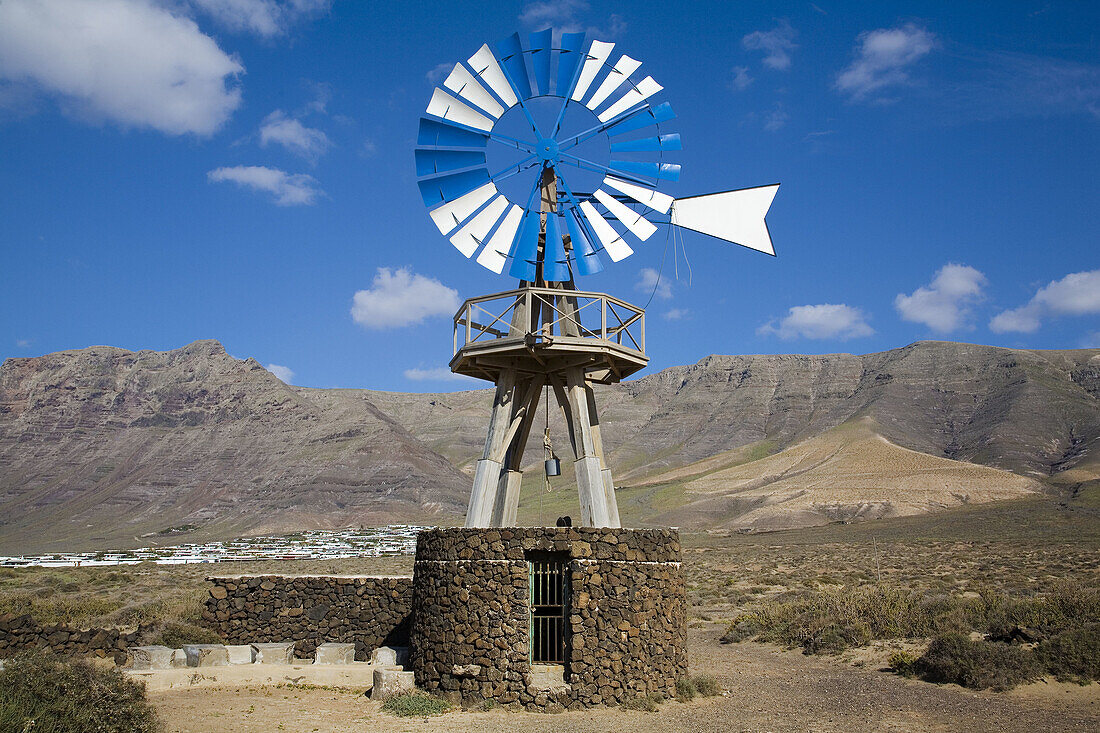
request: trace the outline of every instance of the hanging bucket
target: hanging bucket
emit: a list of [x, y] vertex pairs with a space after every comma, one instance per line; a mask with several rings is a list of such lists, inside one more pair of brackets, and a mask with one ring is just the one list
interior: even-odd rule
[[550, 477], [561, 476], [560, 460], [556, 457], [553, 457], [544, 461], [545, 476]]

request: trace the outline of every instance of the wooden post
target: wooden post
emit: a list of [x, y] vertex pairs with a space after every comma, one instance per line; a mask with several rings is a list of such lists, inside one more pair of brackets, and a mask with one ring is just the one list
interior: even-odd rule
[[477, 463], [465, 527], [485, 527], [490, 526], [493, 507], [495, 505], [502, 464], [500, 460], [493, 460], [498, 454], [509, 426], [515, 389], [516, 373], [515, 369], [508, 369], [501, 372], [497, 385], [483, 456]]

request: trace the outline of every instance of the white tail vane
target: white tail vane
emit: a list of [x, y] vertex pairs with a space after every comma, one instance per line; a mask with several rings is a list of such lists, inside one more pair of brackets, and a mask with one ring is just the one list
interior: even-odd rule
[[670, 224], [685, 228], [771, 255], [775, 254], [765, 218], [780, 184], [764, 186], [677, 199], [672, 203]]

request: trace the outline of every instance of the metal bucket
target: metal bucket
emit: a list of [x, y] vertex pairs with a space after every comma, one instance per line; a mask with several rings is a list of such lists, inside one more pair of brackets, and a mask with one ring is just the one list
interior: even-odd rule
[[561, 476], [560, 460], [555, 457], [545, 460], [544, 463], [545, 475], [548, 477]]

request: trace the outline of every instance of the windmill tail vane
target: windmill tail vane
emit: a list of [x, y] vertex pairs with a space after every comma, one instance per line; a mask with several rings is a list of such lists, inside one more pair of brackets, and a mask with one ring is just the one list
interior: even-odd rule
[[[481, 48], [464, 62], [456, 63], [440, 87], [435, 89], [419, 126], [415, 159], [419, 190], [434, 224], [464, 256], [498, 274], [505, 272], [523, 282], [572, 283], [575, 275], [592, 275], [627, 257], [657, 231], [659, 225], [690, 230], [772, 255], [774, 251], [765, 219], [779, 184], [675, 198], [659, 190], [663, 183], [679, 181], [681, 166], [670, 157], [683, 148], [680, 135], [668, 127], [676, 116], [668, 102], [652, 101], [664, 88], [651, 77], [638, 74], [642, 62], [623, 54], [612, 62], [615, 43], [587, 39], [586, 33], [555, 34], [548, 29], [529, 34], [526, 49], [518, 33]], [[491, 144], [506, 149], [517, 158], [501, 170], [491, 171], [485, 151]], [[526, 173], [533, 179], [526, 198], [499, 190], [501, 182]], [[522, 116], [524, 134], [506, 135], [500, 120], [517, 107]], [[594, 191], [578, 191], [570, 181], [603, 175]], [[556, 100], [556, 115], [539, 117], [547, 99]]]

